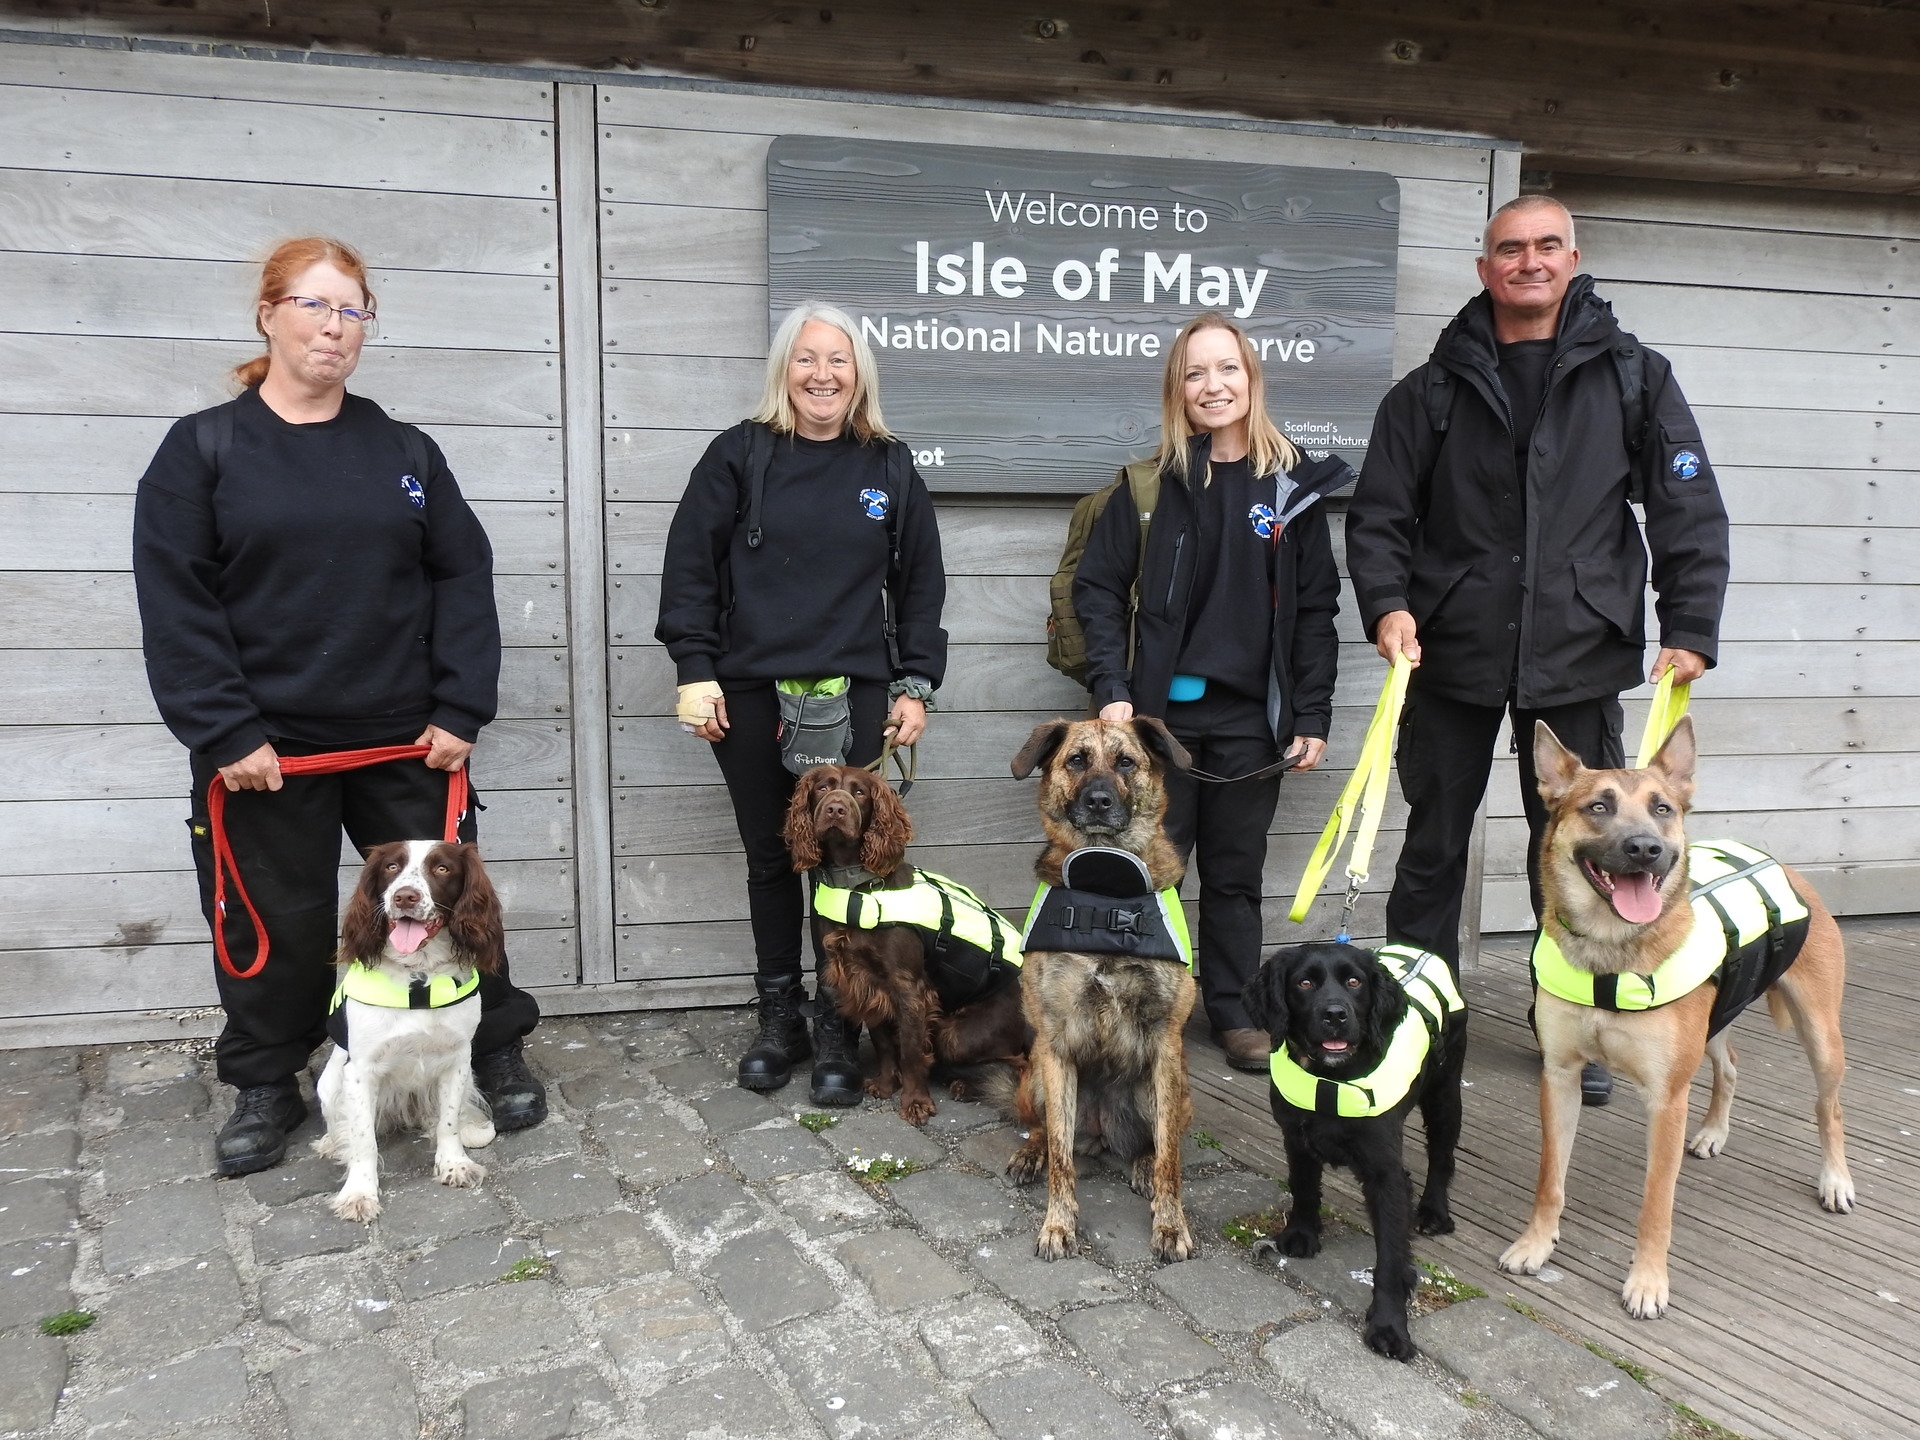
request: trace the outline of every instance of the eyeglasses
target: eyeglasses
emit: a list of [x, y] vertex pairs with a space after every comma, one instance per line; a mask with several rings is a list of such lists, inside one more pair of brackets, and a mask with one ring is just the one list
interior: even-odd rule
[[378, 334], [377, 317], [374, 311], [356, 307], [337, 307], [317, 298], [302, 296], [286, 296], [272, 304], [291, 304], [302, 317], [321, 323], [336, 312], [345, 324], [362, 328], [369, 339]]

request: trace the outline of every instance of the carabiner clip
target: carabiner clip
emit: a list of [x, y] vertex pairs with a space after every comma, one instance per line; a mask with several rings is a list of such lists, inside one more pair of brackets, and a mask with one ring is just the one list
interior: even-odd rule
[[1351, 943], [1351, 933], [1352, 917], [1359, 895], [1363, 877], [1349, 873], [1347, 889], [1343, 901], [1340, 929], [1336, 937], [1336, 943]]

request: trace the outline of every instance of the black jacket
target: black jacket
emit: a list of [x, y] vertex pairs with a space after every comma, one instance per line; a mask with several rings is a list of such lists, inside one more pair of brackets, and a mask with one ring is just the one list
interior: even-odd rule
[[[1728, 521], [1695, 419], [1663, 356], [1644, 350], [1649, 425], [1636, 465], [1628, 449], [1614, 345], [1623, 335], [1588, 276], [1579, 276], [1565, 298], [1524, 484], [1516, 472], [1509, 405], [1498, 375], [1491, 303], [1484, 291], [1444, 331], [1429, 361], [1402, 379], [1382, 402], [1346, 525], [1349, 570], [1369, 638], [1384, 613], [1407, 609], [1414, 617], [1422, 650], [1422, 684], [1458, 701], [1502, 705], [1516, 676], [1518, 705], [1538, 708], [1616, 694], [1643, 682], [1648, 555], [1629, 498], [1643, 499], [1663, 645], [1695, 651], [1714, 664], [1729, 564]], [[1437, 365], [1453, 376], [1449, 429], [1435, 432], [1428, 408], [1429, 371]]]
[[[1096, 706], [1129, 700], [1140, 714], [1163, 716], [1186, 632], [1189, 609], [1203, 560], [1189, 483], [1165, 470], [1148, 535], [1133, 667], [1127, 668], [1129, 602], [1139, 557], [1139, 521], [1129, 486], [1120, 485], [1098, 519], [1077, 570], [1072, 595], [1085, 637], [1090, 686]], [[1303, 460], [1287, 477], [1292, 487], [1273, 507], [1284, 523], [1274, 561], [1276, 604], [1271, 615], [1273, 662], [1266, 710], [1276, 739], [1283, 749], [1294, 735], [1326, 737], [1339, 656], [1334, 624], [1340, 585], [1325, 507], [1315, 502], [1351, 483], [1354, 474], [1344, 461], [1331, 457], [1321, 461]], [[1191, 442], [1188, 475], [1204, 475], [1211, 440], [1203, 433]]]
[[[811, 442], [776, 435], [762, 501], [760, 546], [749, 546], [744, 520], [748, 502], [747, 451], [753, 422], [742, 422], [716, 437], [694, 469], [670, 524], [664, 559], [656, 637], [667, 647], [681, 685], [702, 680], [760, 681], [841, 675], [882, 683], [915, 675], [938, 685], [945, 675], [947, 636], [940, 623], [946, 587], [937, 521], [925, 483], [909, 464], [903, 495], [892, 494], [885, 443]], [[884, 629], [883, 591], [896, 521], [902, 558], [897, 607], [898, 674], [890, 664]], [[729, 614], [724, 593], [730, 577], [733, 603]]]
[[495, 715], [501, 652], [489, 540], [431, 439], [425, 440], [426, 474], [415, 478], [405, 428], [372, 401], [349, 393], [335, 419], [306, 425], [286, 423], [251, 388], [230, 403], [232, 439], [216, 475], [199, 452], [195, 416], [176, 422], [159, 447], [136, 491], [133, 564], [148, 675], [161, 717], [181, 743], [221, 766], [243, 758], [273, 736], [344, 748], [434, 725], [470, 742]]

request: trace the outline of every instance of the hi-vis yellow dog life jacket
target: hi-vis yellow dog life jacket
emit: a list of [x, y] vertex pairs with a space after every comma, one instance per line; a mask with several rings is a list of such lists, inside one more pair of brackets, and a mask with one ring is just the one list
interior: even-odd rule
[[1723, 1028], [1789, 969], [1805, 941], [1811, 916], [1779, 862], [1754, 848], [1734, 841], [1706, 841], [1689, 845], [1688, 876], [1691, 889], [1692, 924], [1681, 944], [1649, 973], [1596, 974], [1574, 966], [1544, 929], [1537, 935], [1532, 955], [1535, 985], [1571, 1003], [1618, 1011], [1648, 1010], [1674, 1002], [1711, 980], [1719, 986], [1708, 1027], [1710, 1036]]
[[945, 876], [916, 867], [911, 885], [896, 889], [848, 889], [820, 882], [813, 885], [812, 902], [816, 916], [865, 931], [884, 925], [906, 925], [919, 931], [925, 949], [927, 974], [946, 1009], [953, 1010], [982, 997], [1017, 975], [1022, 961], [1011, 924], [967, 887]]
[[1376, 952], [1379, 960], [1405, 990], [1409, 1006], [1378, 1065], [1368, 1075], [1336, 1080], [1312, 1074], [1294, 1061], [1283, 1042], [1272, 1051], [1269, 1074], [1282, 1097], [1295, 1109], [1327, 1116], [1366, 1117], [1389, 1112], [1406, 1098], [1451, 1016], [1464, 1013], [1466, 1006], [1445, 959], [1407, 945], [1390, 944]]

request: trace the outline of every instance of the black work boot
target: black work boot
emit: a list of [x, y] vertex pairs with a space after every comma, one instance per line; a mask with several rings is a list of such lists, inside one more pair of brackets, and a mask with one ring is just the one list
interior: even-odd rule
[[1609, 1104], [1613, 1086], [1611, 1075], [1603, 1065], [1592, 1061], [1583, 1065], [1581, 1076], [1581, 1087], [1582, 1105], [1589, 1107], [1601, 1107]]
[[832, 990], [822, 981], [818, 987], [813, 1022], [815, 1058], [812, 1070], [810, 1098], [815, 1105], [843, 1107], [858, 1105], [864, 1097], [863, 1079], [855, 1053], [860, 1027], [841, 1016]]
[[285, 1157], [288, 1135], [306, 1120], [308, 1111], [295, 1080], [291, 1078], [271, 1084], [238, 1088], [233, 1111], [216, 1136], [216, 1157], [219, 1174], [234, 1177], [261, 1171], [278, 1164]]
[[759, 1010], [759, 1032], [738, 1064], [738, 1082], [741, 1087], [757, 1091], [775, 1090], [789, 1084], [793, 1064], [810, 1056], [811, 1050], [801, 1008], [806, 1000], [803, 975], [755, 976]]
[[521, 1041], [517, 1038], [506, 1045], [473, 1058], [474, 1080], [490, 1106], [495, 1131], [501, 1133], [529, 1128], [542, 1122], [548, 1115], [545, 1087], [531, 1073], [524, 1060]]

